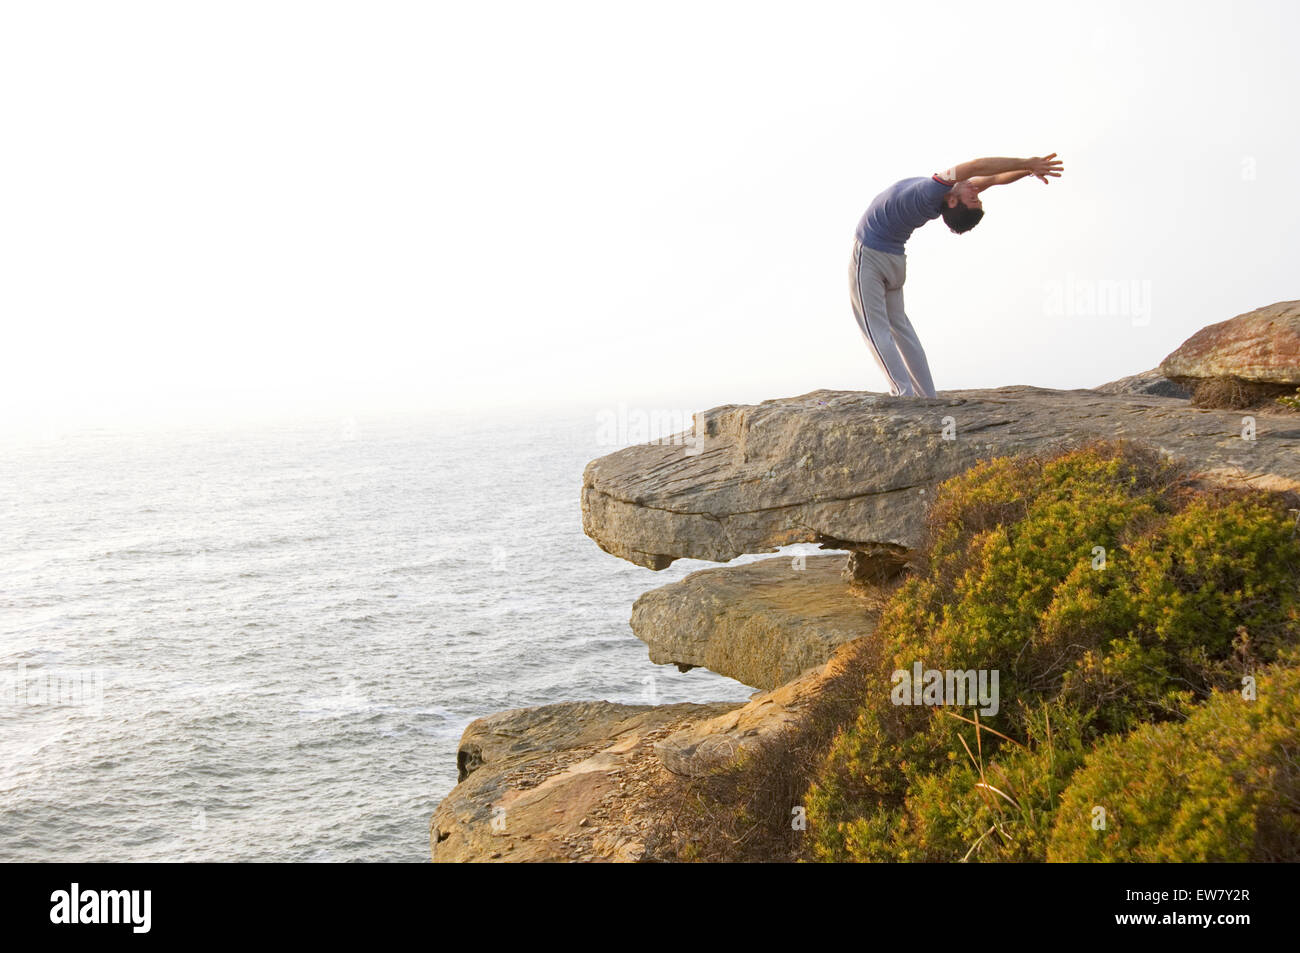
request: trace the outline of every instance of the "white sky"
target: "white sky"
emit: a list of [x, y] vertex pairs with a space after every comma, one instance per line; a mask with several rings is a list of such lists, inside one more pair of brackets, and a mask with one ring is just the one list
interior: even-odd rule
[[[941, 389], [1018, 383], [1085, 387], [1151, 367], [1199, 327], [1270, 302], [1300, 297], [1295, 271], [1300, 234], [1292, 177], [1300, 159], [1293, 49], [1300, 19], [1295, 3], [1065, 3], [1061, 4], [739, 3], [45, 2], [0, 5], [0, 171], [0, 429], [206, 416], [449, 408], [464, 412], [560, 404], [698, 407], [798, 394], [818, 387], [885, 390], [851, 316], [846, 279], [853, 227], [872, 195], [895, 181], [979, 156], [1061, 154], [1067, 174], [1047, 188], [1032, 179], [985, 194], [986, 220], [961, 238], [932, 222], [910, 241], [907, 304]], [[1051, 313], [1048, 289], [1133, 281], [1150, 293], [1150, 319]]]

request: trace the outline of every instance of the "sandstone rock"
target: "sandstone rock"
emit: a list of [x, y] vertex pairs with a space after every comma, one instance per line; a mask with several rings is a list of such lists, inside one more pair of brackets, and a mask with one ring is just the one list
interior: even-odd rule
[[474, 767], [438, 806], [430, 822], [431, 857], [436, 862], [632, 862], [650, 859], [646, 843], [660, 843], [670, 833], [676, 785], [756, 755], [783, 756], [783, 746], [802, 729], [832, 680], [841, 674], [859, 643], [841, 644], [830, 660], [775, 690], [755, 693], [748, 703], [681, 704], [654, 707], [619, 705], [603, 702], [566, 703], [500, 713], [471, 723], [462, 738], [462, 751], [470, 747], [475, 756], [458, 760]]
[[1175, 381], [1228, 377], [1254, 382], [1300, 386], [1300, 300], [1273, 304], [1203, 328], [1187, 340], [1160, 364], [1160, 373]]
[[604, 550], [642, 566], [660, 570], [682, 556], [723, 562], [745, 553], [771, 552], [790, 543], [835, 541], [837, 547], [864, 548], [877, 543], [914, 550], [923, 538], [923, 517], [935, 486], [983, 459], [1029, 451], [1044, 451], [1088, 437], [1127, 438], [1158, 447], [1214, 479], [1282, 489], [1300, 489], [1300, 429], [1291, 415], [1257, 412], [1255, 440], [1242, 440], [1242, 414], [1201, 409], [1165, 397], [1019, 387], [949, 392], [932, 399], [825, 390], [748, 406], [726, 405], [696, 415], [694, 441], [680, 438], [629, 447], [591, 462], [583, 473], [583, 528]]
[[1148, 371], [1122, 378], [1096, 387], [1095, 391], [1106, 394], [1137, 394], [1187, 399], [1192, 395], [1185, 387], [1168, 379], [1157, 368]]
[[769, 691], [756, 692], [748, 704], [674, 732], [653, 746], [665, 768], [675, 774], [687, 777], [698, 777], [735, 764], [741, 759], [756, 756], [765, 751], [776, 751], [805, 718], [810, 705], [816, 702], [828, 681], [841, 673], [847, 661], [860, 643], [854, 642], [842, 644], [825, 664], [808, 670], [794, 680]]
[[484, 861], [638, 860], [643, 843], [637, 836], [638, 827], [651, 819], [636, 817], [655, 774], [663, 770], [651, 747], [655, 741], [695, 721], [714, 717], [738, 706], [733, 703], [642, 706], [595, 702], [574, 702], [503, 712], [472, 722], [463, 735], [458, 760], [463, 780], [441, 801], [430, 822], [431, 857], [435, 862]]
[[687, 668], [699, 666], [758, 688], [772, 689], [827, 661], [840, 644], [871, 635], [876, 627], [879, 603], [854, 592], [841, 576], [846, 558], [842, 554], [768, 558], [738, 566], [703, 569], [677, 582], [646, 592], [634, 603], [630, 622], [633, 632], [649, 645], [650, 661]]
[[603, 701], [566, 703], [505, 711], [477, 719], [469, 724], [462, 735], [457, 754], [458, 781], [463, 781], [483, 764], [497, 765], [516, 758], [578, 749], [604, 742], [625, 730], [633, 730], [644, 721], [652, 706], [621, 705]]

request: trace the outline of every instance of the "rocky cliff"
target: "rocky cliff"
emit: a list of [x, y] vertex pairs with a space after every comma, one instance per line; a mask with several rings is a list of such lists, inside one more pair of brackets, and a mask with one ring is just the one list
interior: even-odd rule
[[681, 557], [720, 561], [806, 541], [838, 549], [885, 547], [909, 550], [920, 541], [928, 495], [935, 486], [985, 458], [1041, 451], [1089, 437], [1125, 438], [1153, 445], [1177, 459], [1192, 462], [1210, 478], [1295, 488], [1295, 458], [1300, 446], [1300, 422], [1280, 409], [1257, 418], [1252, 439], [1244, 439], [1242, 414], [1195, 408], [1176, 398], [1017, 386], [989, 390], [944, 392], [937, 398], [892, 397], [873, 393], [823, 391], [746, 406], [725, 406], [697, 415], [694, 439], [633, 446], [592, 462], [586, 469], [582, 494], [584, 529], [604, 550], [640, 565], [659, 570]]
[[[829, 686], [842, 683], [852, 654], [870, 645], [880, 609], [924, 538], [928, 503], [939, 484], [987, 458], [1043, 452], [1095, 438], [1121, 438], [1157, 448], [1208, 483], [1300, 491], [1300, 416], [1280, 405], [1264, 405], [1250, 414], [1196, 407], [1186, 399], [1187, 364], [1167, 360], [1163, 371], [1150, 371], [1090, 390], [1053, 390], [1022, 386], [947, 392], [931, 399], [826, 390], [749, 405], [726, 405], [696, 415], [692, 434], [623, 449], [588, 464], [580, 491], [584, 530], [606, 551], [641, 566], [659, 570], [684, 557], [722, 562], [796, 543], [818, 543], [838, 555], [772, 558], [697, 572], [681, 581], [646, 593], [632, 607], [631, 626], [655, 663], [705, 667], [760, 689], [748, 703], [646, 707], [580, 702], [507, 712], [476, 721], [466, 730], [459, 751], [460, 782], [438, 807], [429, 827], [433, 860], [628, 861], [682, 856], [678, 818], [688, 785], [743, 762], [788, 756], [818, 719], [825, 720]], [[1237, 348], [1258, 372], [1260, 354], [1287, 350], [1277, 321], [1254, 322], [1245, 333], [1270, 336], [1269, 346]]]

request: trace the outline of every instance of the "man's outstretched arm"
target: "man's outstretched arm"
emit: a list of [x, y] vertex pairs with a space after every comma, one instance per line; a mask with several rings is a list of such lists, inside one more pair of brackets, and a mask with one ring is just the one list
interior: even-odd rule
[[1063, 162], [1056, 158], [1056, 152], [1043, 157], [1025, 158], [982, 158], [959, 164], [952, 169], [951, 175], [958, 182], [971, 180], [979, 191], [994, 185], [1007, 184], [1029, 175], [1034, 175], [1046, 184], [1053, 177], [1059, 177], [1063, 170]]
[[1010, 184], [1032, 174], [1027, 169], [1013, 172], [1008, 172], [993, 176], [977, 176], [969, 180], [970, 184], [974, 187], [977, 192], [981, 192], [993, 186]]

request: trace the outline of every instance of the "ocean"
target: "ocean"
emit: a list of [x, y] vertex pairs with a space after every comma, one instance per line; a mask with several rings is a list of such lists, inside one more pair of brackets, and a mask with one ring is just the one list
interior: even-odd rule
[[709, 672], [653, 665], [626, 623], [636, 596], [709, 564], [684, 559], [658, 574], [607, 555], [582, 533], [579, 494], [583, 465], [615, 448], [593, 412], [480, 420], [476, 415], [307, 420], [277, 426], [73, 432], [3, 449], [0, 471], [0, 861], [426, 861], [428, 817], [455, 782], [456, 742], [471, 719], [507, 709], [570, 700], [646, 703], [746, 699], [753, 690]]

